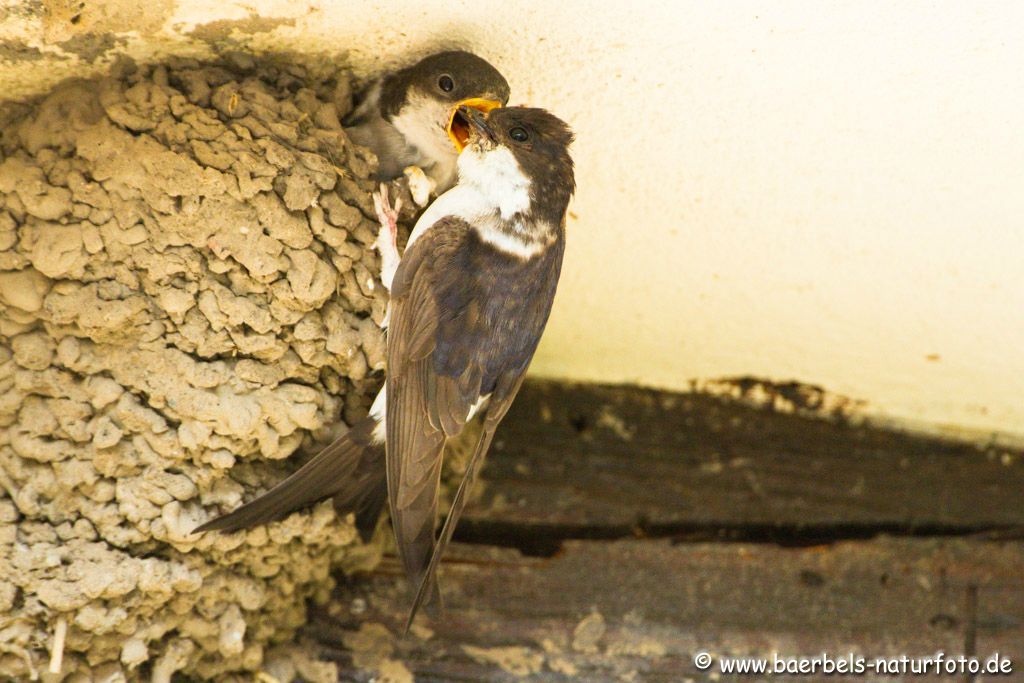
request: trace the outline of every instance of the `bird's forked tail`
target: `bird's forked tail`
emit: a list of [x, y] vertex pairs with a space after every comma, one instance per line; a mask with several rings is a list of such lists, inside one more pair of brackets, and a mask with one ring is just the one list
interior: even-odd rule
[[373, 532], [386, 501], [386, 476], [383, 445], [374, 442], [373, 433], [377, 423], [371, 416], [359, 421], [347, 432], [329, 445], [301, 468], [265, 494], [229, 513], [216, 518], [194, 529], [193, 533], [215, 530], [226, 532], [232, 532], [281, 519], [292, 512], [333, 496], [334, 504], [339, 513], [355, 512], [357, 527], [365, 541]]

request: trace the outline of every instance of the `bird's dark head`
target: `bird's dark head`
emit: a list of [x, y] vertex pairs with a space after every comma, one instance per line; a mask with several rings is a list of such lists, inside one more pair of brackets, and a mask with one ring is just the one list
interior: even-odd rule
[[469, 129], [468, 142], [459, 159], [460, 183], [472, 184], [492, 194], [505, 218], [514, 213], [525, 213], [557, 223], [562, 220], [575, 187], [573, 162], [568, 150], [575, 137], [567, 124], [544, 109], [523, 107], [499, 108], [486, 113], [463, 106], [458, 114], [466, 120]]
[[[509, 98], [510, 88], [505, 78], [487, 61], [471, 53], [463, 51], [448, 51], [432, 55], [387, 77], [381, 86], [381, 114], [401, 129], [409, 129], [405, 136], [420, 147], [447, 146], [450, 155], [460, 151], [465, 142], [465, 130], [454, 116], [460, 106], [468, 106], [485, 112], [504, 105]], [[417, 139], [430, 135], [432, 140]]]

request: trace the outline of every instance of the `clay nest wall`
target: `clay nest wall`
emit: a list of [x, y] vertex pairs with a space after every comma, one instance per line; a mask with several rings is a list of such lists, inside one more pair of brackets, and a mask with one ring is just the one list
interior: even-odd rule
[[[67, 83], [39, 102], [7, 106], [0, 125], [0, 495], [0, 676], [23, 680], [45, 673], [64, 628], [62, 674], [69, 680], [191, 677], [254, 677], [236, 672], [295, 671], [287, 643], [303, 620], [306, 598], [327, 599], [332, 566], [373, 561], [374, 550], [360, 544], [350, 519], [338, 520], [329, 503], [244, 534], [190, 536], [191, 528], [277, 482], [297, 466], [293, 453], [314, 452], [368, 407], [386, 358], [381, 323], [388, 295], [379, 284], [370, 178], [376, 163], [371, 154], [349, 143], [339, 122], [350, 106], [349, 81], [335, 72], [236, 55], [215, 65], [179, 60], [148, 68], [121, 62], [105, 80]], [[331, 670], [302, 662], [305, 678], [331, 678]]]

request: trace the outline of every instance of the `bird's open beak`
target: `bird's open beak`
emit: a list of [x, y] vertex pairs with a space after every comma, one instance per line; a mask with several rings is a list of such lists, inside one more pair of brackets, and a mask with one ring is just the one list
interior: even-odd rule
[[447, 133], [457, 150], [461, 152], [468, 143], [471, 127], [485, 133], [493, 138], [483, 115], [503, 105], [500, 101], [478, 98], [469, 98], [459, 102], [452, 108], [447, 129]]

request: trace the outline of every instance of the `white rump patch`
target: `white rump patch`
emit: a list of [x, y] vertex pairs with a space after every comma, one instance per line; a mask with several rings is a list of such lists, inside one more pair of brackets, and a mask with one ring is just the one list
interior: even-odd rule
[[379, 445], [385, 443], [386, 439], [386, 385], [381, 388], [375, 399], [370, 409], [369, 414], [376, 422], [372, 435], [373, 443]]
[[489, 401], [491, 394], [486, 394], [488, 395], [481, 396], [475, 404], [471, 406], [467, 416], [467, 422], [473, 418]]
[[[369, 414], [376, 422], [372, 435], [373, 444], [381, 445], [386, 442], [386, 384], [379, 392], [375, 398], [370, 410]], [[466, 419], [467, 422], [472, 419], [481, 409], [485, 407], [492, 394], [488, 394], [479, 398], [476, 403], [469, 408]]]

